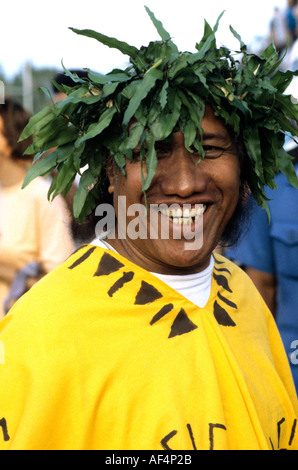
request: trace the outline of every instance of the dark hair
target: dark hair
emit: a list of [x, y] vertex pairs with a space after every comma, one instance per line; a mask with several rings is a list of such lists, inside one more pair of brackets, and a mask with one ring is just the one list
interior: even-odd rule
[[220, 240], [220, 246], [227, 248], [238, 243], [240, 239], [249, 228], [254, 199], [251, 194], [250, 185], [250, 177], [251, 171], [250, 162], [247, 153], [243, 144], [240, 140], [235, 142], [236, 147], [236, 151], [240, 164], [240, 177], [241, 183], [239, 191], [239, 195], [237, 204], [233, 214], [226, 226]]
[[32, 160], [33, 156], [31, 155], [23, 155], [28, 146], [32, 144], [33, 138], [31, 137], [21, 142], [17, 142], [23, 130], [28, 123], [31, 116], [22, 106], [21, 104], [16, 101], [11, 97], [5, 97], [5, 104], [0, 104], [0, 116], [2, 117], [3, 121], [4, 128], [3, 133], [7, 140], [12, 150], [11, 157], [15, 159], [25, 159]]
[[[54, 81], [59, 85], [64, 85], [68, 87], [74, 87], [76, 84], [72, 79], [71, 77], [67, 75], [63, 72], [58, 72], [54, 78]], [[75, 75], [76, 75], [80, 78], [84, 78], [88, 77], [88, 72], [84, 70], [76, 69], [71, 69], [70, 72]], [[58, 92], [53, 82], [53, 92], [56, 93]]]

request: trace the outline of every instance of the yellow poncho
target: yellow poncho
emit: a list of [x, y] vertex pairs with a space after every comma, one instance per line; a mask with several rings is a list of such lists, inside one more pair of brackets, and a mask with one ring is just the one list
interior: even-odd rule
[[0, 324], [0, 340], [4, 344], [5, 364], [0, 364], [0, 450], [30, 449], [176, 450], [227, 449], [298, 449], [297, 401], [286, 357], [274, 321], [261, 298], [246, 275], [236, 266], [221, 256], [215, 255], [211, 294], [206, 308], [199, 308], [151, 274], [112, 252], [88, 245], [74, 254], [60, 267], [47, 276], [19, 301], [11, 312]]

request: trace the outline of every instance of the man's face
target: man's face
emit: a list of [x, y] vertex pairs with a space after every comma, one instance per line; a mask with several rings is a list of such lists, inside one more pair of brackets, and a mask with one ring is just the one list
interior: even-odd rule
[[[234, 211], [238, 200], [240, 183], [240, 165], [229, 132], [221, 120], [215, 116], [211, 108], [207, 106], [202, 125], [204, 135], [202, 143], [206, 153], [205, 158], [198, 164], [199, 154], [188, 151], [184, 145], [184, 138], [181, 132], [176, 132], [170, 142], [157, 144], [158, 163], [155, 175], [149, 188], [146, 192], [148, 212], [144, 219], [145, 225], [146, 237], [133, 239], [129, 236], [123, 237], [123, 233], [133, 224], [135, 211], [125, 218], [125, 225], [121, 239], [117, 238], [109, 241], [119, 253], [149, 271], [170, 274], [198, 272], [206, 268], [210, 261], [210, 255], [219, 242], [223, 231]], [[118, 196], [124, 196], [126, 214], [134, 203], [146, 206], [142, 189], [141, 163], [138, 157], [138, 149], [135, 149], [135, 160], [126, 163], [126, 176], [122, 175], [119, 169], [115, 168], [109, 171], [110, 189], [114, 194], [114, 203], [117, 220], [123, 220], [123, 212], [118, 205]], [[156, 238], [152, 228], [158, 229], [161, 235], [161, 227], [168, 226], [168, 235], [166, 239], [162, 237]], [[202, 245], [190, 245], [201, 238], [202, 229], [203, 233]], [[175, 212], [163, 209], [171, 206], [177, 208]], [[156, 207], [162, 207], [162, 211], [157, 211]], [[146, 170], [144, 162], [143, 167], [144, 174]], [[184, 212], [186, 207], [190, 212]], [[192, 233], [194, 238], [188, 238]]]

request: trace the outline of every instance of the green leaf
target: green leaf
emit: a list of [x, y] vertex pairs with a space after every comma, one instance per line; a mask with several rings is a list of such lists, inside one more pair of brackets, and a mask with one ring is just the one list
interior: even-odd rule
[[287, 118], [292, 119], [296, 121], [298, 121], [298, 105], [291, 101], [290, 97], [285, 95], [278, 95], [275, 97], [276, 105], [277, 103], [279, 109], [282, 109], [284, 114]]
[[169, 85], [169, 84], [168, 80], [166, 80], [161, 90], [159, 97], [159, 102], [162, 110], [163, 109], [164, 109], [167, 103], [167, 99], [168, 97], [167, 92]]
[[119, 151], [125, 153], [126, 150], [132, 150], [136, 148], [140, 141], [142, 135], [144, 131], [144, 126], [139, 122], [133, 122], [130, 128], [128, 137], [125, 139], [119, 147]]
[[113, 159], [114, 157], [116, 163], [120, 169], [123, 175], [124, 174], [125, 176], [125, 172], [126, 158], [122, 153], [118, 152], [117, 152], [113, 155]]
[[63, 63], [63, 60], [61, 60], [61, 64], [64, 70], [66, 75], [70, 77], [74, 83], [82, 84], [86, 83], [86, 79], [84, 78], [79, 77], [76, 73], [73, 73], [66, 68]]
[[211, 27], [205, 18], [204, 23], [204, 34], [200, 42], [196, 44], [196, 49], [200, 51], [206, 42], [209, 38], [210, 37], [212, 37], [212, 40], [215, 41], [215, 39], [213, 31]]
[[128, 124], [138, 108], [143, 99], [145, 99], [149, 92], [154, 87], [157, 80], [161, 80], [163, 78], [163, 74], [159, 69], [153, 68], [145, 75], [143, 80], [139, 83], [134, 95], [133, 95], [125, 112], [123, 120], [123, 125], [128, 125]]
[[185, 141], [185, 147], [190, 151], [191, 151], [191, 147], [193, 144], [196, 138], [197, 134], [197, 129], [192, 120], [188, 120], [185, 125], [183, 131], [183, 133]]
[[46, 87], [41, 86], [37, 88], [38, 95], [41, 92], [43, 92], [45, 95], [49, 97], [52, 104], [54, 106], [55, 104], [52, 97], [51, 91]]
[[146, 6], [145, 5], [145, 9], [154, 25], [157, 30], [158, 33], [163, 41], [170, 41], [171, 39], [171, 38], [168, 32], [165, 30], [161, 21], [157, 20], [155, 16], [151, 10]]
[[70, 187], [74, 180], [76, 175], [76, 171], [73, 162], [73, 154], [70, 154], [67, 160], [61, 163], [58, 167], [58, 173], [53, 180], [50, 188], [48, 194], [49, 199], [53, 200], [55, 197], [61, 193], [66, 196]]
[[88, 193], [91, 188], [96, 182], [96, 180], [93, 175], [90, 169], [87, 169], [81, 176], [78, 188], [75, 193], [74, 197], [73, 212], [75, 218], [78, 218], [84, 206], [87, 196]]
[[217, 32], [219, 25], [219, 23], [221, 19], [225, 12], [224, 10], [219, 16], [213, 29], [213, 31], [210, 27], [210, 26], [205, 19], [205, 30], [204, 35], [202, 40], [199, 44], [195, 45], [199, 52], [195, 54], [192, 54], [189, 59], [189, 63], [193, 64], [193, 63], [201, 60], [204, 58], [208, 51], [213, 50], [213, 53], [216, 47], [216, 42], [215, 33]]
[[134, 95], [139, 85], [142, 81], [140, 78], [139, 80], [135, 80], [131, 82], [122, 90], [121, 95], [130, 100]]
[[262, 183], [265, 184], [263, 169], [262, 162], [262, 155], [259, 137], [259, 133], [258, 129], [254, 128], [246, 128], [243, 133], [244, 140], [247, 152], [252, 162], [256, 173]]
[[297, 190], [298, 188], [298, 180], [294, 165], [293, 165], [292, 161], [292, 157], [283, 149], [282, 148], [279, 152], [279, 156], [280, 170], [287, 178], [290, 184], [296, 188]]
[[170, 91], [169, 96], [170, 104], [171, 106], [167, 114], [163, 113], [158, 115], [155, 119], [150, 126], [150, 130], [154, 136], [155, 140], [158, 141], [165, 140], [173, 131], [178, 121], [180, 116], [181, 106], [181, 101], [178, 95], [172, 90], [168, 90]]
[[64, 130], [67, 130], [68, 124], [63, 116], [59, 116], [52, 119], [41, 129], [39, 131], [34, 137], [33, 148], [37, 150], [41, 149], [43, 150], [47, 142], [51, 140], [52, 138], [56, 136], [57, 132], [59, 133]]
[[293, 74], [291, 71], [283, 72], [279, 70], [271, 79], [270, 81], [273, 86], [273, 87], [277, 88], [280, 93], [283, 93], [288, 87], [292, 81], [293, 79]]
[[52, 109], [48, 107], [45, 107], [39, 112], [30, 118], [29, 122], [28, 123], [24, 129], [19, 139], [19, 142], [22, 141], [26, 139], [45, 126], [52, 120], [55, 119], [55, 115]]
[[178, 90], [178, 93], [181, 100], [183, 104], [188, 110], [190, 119], [193, 121], [197, 128], [197, 129], [201, 129], [201, 118], [199, 114], [198, 115], [199, 110], [196, 105], [182, 90]]
[[128, 81], [131, 77], [127, 74], [123, 72], [121, 73], [112, 73], [105, 75], [101, 74], [97, 72], [89, 71], [88, 75], [91, 81], [97, 84], [104, 85], [111, 82], [124, 82]]
[[71, 125], [65, 125], [63, 126], [57, 127], [57, 133], [49, 136], [43, 133], [42, 135], [37, 134], [34, 139], [33, 144], [26, 149], [25, 154], [29, 154], [28, 155], [47, 150], [62, 146], [68, 143], [76, 140], [78, 136], [78, 130], [75, 126]]
[[124, 54], [129, 56], [132, 58], [136, 58], [139, 52], [137, 48], [129, 45], [125, 42], [120, 41], [115, 38], [107, 36], [92, 30], [87, 29], [81, 30], [73, 28], [68, 28], [77, 34], [80, 35], [95, 39], [108, 47], [117, 49]]
[[89, 191], [88, 191], [84, 204], [81, 211], [77, 217], [77, 221], [82, 224], [91, 213], [94, 209], [98, 203], [98, 196], [99, 198], [97, 185], [96, 185]]
[[79, 173], [82, 167], [81, 158], [82, 155], [85, 149], [85, 142], [84, 142], [78, 147], [74, 147], [73, 145], [73, 163], [76, 170]]
[[96, 123], [92, 123], [89, 127], [86, 134], [82, 137], [78, 138], [75, 144], [76, 147], [80, 146], [84, 141], [91, 139], [100, 134], [108, 127], [111, 122], [113, 117], [117, 110], [116, 109], [114, 105], [112, 108], [107, 108], [104, 112], [100, 117], [99, 121]]
[[144, 183], [142, 189], [144, 191], [146, 191], [149, 187], [151, 183], [156, 171], [157, 161], [157, 156], [155, 148], [155, 141], [154, 137], [152, 133], [148, 132], [146, 139], [147, 144], [146, 165], [147, 175]]
[[236, 39], [239, 41], [240, 45], [240, 49], [242, 52], [247, 50], [247, 47], [244, 42], [243, 42], [241, 37], [235, 30], [232, 26], [230, 26], [230, 30]]
[[73, 150], [73, 145], [71, 144], [69, 145], [65, 145], [64, 147], [60, 147], [47, 155], [41, 160], [30, 168], [25, 177], [22, 188], [25, 188], [31, 181], [37, 177], [46, 175], [47, 174], [57, 167], [58, 164], [68, 159]]

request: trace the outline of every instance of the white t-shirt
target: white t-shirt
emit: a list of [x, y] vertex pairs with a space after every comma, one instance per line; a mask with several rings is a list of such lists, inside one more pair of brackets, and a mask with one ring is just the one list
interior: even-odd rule
[[[43, 271], [47, 273], [66, 260], [75, 248], [70, 229], [70, 218], [67, 212], [65, 202], [60, 195], [51, 204], [47, 199], [49, 183], [42, 178], [36, 178], [25, 189], [21, 189], [21, 183], [7, 188], [0, 186], [0, 263], [17, 271], [33, 261], [39, 263]], [[0, 279], [0, 320], [4, 314], [3, 303], [9, 291], [11, 285]]]
[[[152, 274], [168, 285], [196, 305], [202, 308], [207, 304], [211, 290], [212, 273], [214, 265], [214, 258], [211, 256], [210, 264], [204, 271], [197, 273], [186, 275], [166, 275], [152, 272]], [[92, 244], [116, 252], [116, 250], [104, 240], [100, 240], [96, 238], [90, 243]]]

